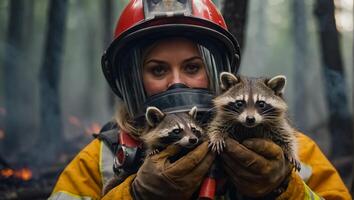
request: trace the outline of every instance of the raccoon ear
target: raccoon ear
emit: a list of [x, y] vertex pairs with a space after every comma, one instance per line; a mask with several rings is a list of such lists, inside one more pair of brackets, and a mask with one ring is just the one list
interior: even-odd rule
[[188, 114], [194, 119], [196, 119], [197, 115], [197, 108], [195, 105], [189, 112]]
[[286, 82], [286, 77], [283, 75], [279, 75], [277, 76], [276, 76], [272, 78], [267, 82], [267, 86], [271, 88], [275, 93], [276, 95], [280, 95], [284, 93]]
[[235, 85], [240, 82], [240, 79], [231, 73], [227, 72], [222, 72], [220, 75], [220, 86], [223, 91], [225, 91], [229, 89], [231, 87]]
[[165, 116], [165, 114], [160, 110], [156, 107], [150, 106], [149, 108], [148, 106], [145, 116], [146, 120], [149, 126], [154, 127], [159, 123], [160, 123]]

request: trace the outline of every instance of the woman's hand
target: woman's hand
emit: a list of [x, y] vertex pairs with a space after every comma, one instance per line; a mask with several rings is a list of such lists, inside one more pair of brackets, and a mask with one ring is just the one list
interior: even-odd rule
[[171, 164], [169, 158], [177, 154], [179, 150], [175, 145], [170, 146], [163, 151], [155, 155], [147, 157], [140, 168], [132, 185], [132, 191], [135, 198], [139, 200], [144, 199], [167, 199], [172, 200], [189, 199], [197, 189], [214, 160], [214, 154], [210, 151], [209, 151], [207, 142], [204, 142], [186, 155]]
[[226, 148], [222, 154], [222, 160], [225, 172], [237, 189], [238, 192], [249, 197], [263, 197], [265, 196], [279, 187], [283, 181], [290, 177], [292, 166], [285, 158], [281, 148], [273, 142], [267, 139], [257, 138], [247, 139], [241, 144], [230, 138], [225, 139], [226, 144]]

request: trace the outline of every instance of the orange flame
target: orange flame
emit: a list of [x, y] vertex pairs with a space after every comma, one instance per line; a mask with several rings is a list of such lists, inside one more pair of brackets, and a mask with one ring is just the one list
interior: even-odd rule
[[70, 117], [69, 115], [68, 121], [70, 124], [82, 130], [83, 130], [84, 133], [90, 135], [93, 133], [99, 133], [100, 129], [101, 131], [101, 126], [98, 122], [94, 122], [88, 125], [86, 124], [88, 123], [83, 123], [78, 117], [71, 115]]
[[1, 169], [0, 173], [2, 176], [7, 178], [13, 175], [14, 175], [14, 170], [7, 168], [2, 170]]
[[30, 180], [32, 177], [32, 171], [28, 168], [23, 168], [18, 170], [14, 170], [9, 168], [5, 168], [7, 169], [0, 170], [0, 175], [4, 177], [8, 178], [12, 176], [19, 179], [26, 181]]
[[99, 123], [95, 122], [94, 122], [87, 128], [86, 129], [86, 133], [89, 134], [95, 133], [99, 133], [99, 132], [101, 129], [101, 125]]
[[19, 170], [16, 170], [14, 176], [25, 181], [27, 181], [31, 179], [32, 177], [32, 171], [28, 168], [23, 168]]

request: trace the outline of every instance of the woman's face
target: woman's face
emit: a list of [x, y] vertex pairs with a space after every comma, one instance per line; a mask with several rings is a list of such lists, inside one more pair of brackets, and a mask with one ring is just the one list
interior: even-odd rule
[[188, 40], [180, 38], [163, 40], [155, 44], [146, 56], [143, 62], [143, 82], [145, 90], [148, 96], [154, 95], [167, 90], [172, 85], [176, 83], [182, 83], [192, 88], [208, 88], [208, 79], [205, 66], [197, 47], [194, 43]]

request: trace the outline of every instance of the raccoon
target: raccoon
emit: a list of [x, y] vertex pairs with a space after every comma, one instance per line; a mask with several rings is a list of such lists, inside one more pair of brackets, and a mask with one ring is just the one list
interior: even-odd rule
[[214, 152], [220, 153], [225, 146], [224, 138], [228, 135], [240, 142], [248, 138], [254, 138], [258, 137], [271, 139], [282, 148], [285, 156], [294, 166], [298, 170], [300, 170], [300, 164], [297, 157], [296, 150], [296, 144], [295, 131], [287, 117], [287, 105], [283, 98], [283, 94], [286, 82], [286, 77], [281, 75], [269, 79], [265, 78], [253, 78], [241, 76], [237, 77], [230, 73], [224, 72], [220, 74], [220, 83], [223, 93], [215, 98], [213, 102], [216, 109], [216, 113], [208, 128], [207, 133], [210, 139], [209, 145]]
[[[171, 144], [178, 145], [184, 148], [189, 149], [196, 147], [200, 143], [202, 139], [206, 139], [203, 135], [204, 132], [200, 126], [196, 123], [197, 107], [192, 108], [189, 113], [180, 113], [166, 114], [161, 111], [155, 107], [148, 107], [145, 116], [148, 127], [144, 130], [140, 137], [140, 138], [144, 143], [146, 149], [145, 155], [150, 156], [156, 154], [160, 151], [164, 149]], [[105, 195], [112, 189], [121, 183], [127, 176], [126, 174], [116, 175], [110, 180], [108, 182], [103, 189], [102, 194]], [[179, 159], [177, 157], [170, 159]]]
[[164, 149], [171, 144], [178, 145], [182, 147], [190, 149], [196, 146], [201, 140], [204, 132], [200, 126], [196, 123], [197, 107], [192, 108], [189, 113], [178, 113], [166, 114], [161, 111], [155, 107], [148, 107], [145, 116], [149, 127], [146, 132], [142, 134], [141, 138], [144, 143], [146, 147], [146, 152], [148, 156], [153, 155]]

